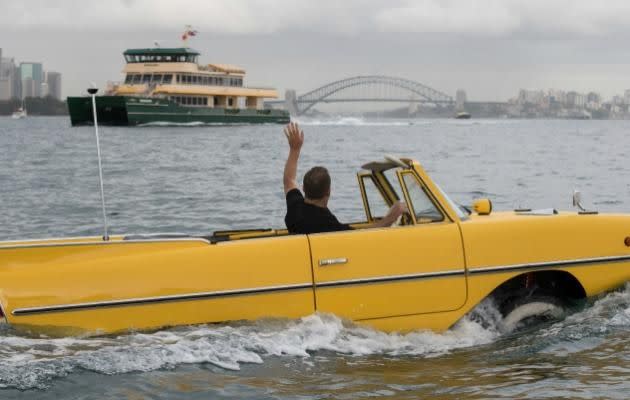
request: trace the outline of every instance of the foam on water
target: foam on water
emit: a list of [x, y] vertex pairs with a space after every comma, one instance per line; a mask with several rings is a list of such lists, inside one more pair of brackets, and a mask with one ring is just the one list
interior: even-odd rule
[[[448, 331], [440, 334], [428, 331], [417, 331], [409, 333], [386, 333], [358, 325], [330, 314], [318, 313], [295, 320], [263, 320], [247, 323], [179, 327], [151, 333], [131, 333], [112, 337], [70, 338], [25, 337], [17, 335], [6, 329], [0, 333], [0, 387], [31, 388], [45, 388], [56, 378], [65, 376], [78, 369], [105, 374], [119, 374], [177, 367], [177, 365], [207, 363], [230, 370], [237, 370], [245, 363], [263, 364], [267, 357], [298, 357], [307, 362], [317, 352], [325, 351], [350, 356], [365, 356], [374, 355], [435, 357], [458, 349], [490, 343], [508, 333], [497, 309], [491, 301], [484, 301]], [[592, 305], [558, 322], [537, 331], [525, 333], [528, 337], [522, 339], [529, 343], [544, 343], [543, 351], [554, 353], [583, 350], [598, 343], [597, 338], [615, 329], [626, 329], [630, 324], [630, 284], [623, 289], [603, 296]], [[575, 346], [576, 341], [585, 342]]]
[[14, 387], [22, 389], [46, 387], [52, 378], [64, 376], [77, 368], [104, 374], [115, 374], [169, 368], [182, 364], [209, 363], [225, 369], [238, 370], [243, 363], [263, 363], [265, 358], [270, 356], [310, 358], [314, 352], [325, 351], [354, 356], [362, 356], [375, 354], [436, 356], [456, 349], [490, 342], [498, 336], [498, 331], [491, 326], [486, 327], [470, 318], [464, 318], [451, 330], [442, 334], [422, 331], [403, 334], [381, 332], [343, 320], [333, 315], [317, 313], [297, 320], [263, 320], [245, 324], [189, 326], [150, 333], [134, 333], [113, 337], [79, 338], [34, 338], [19, 336], [6, 332], [0, 338], [0, 387]]
[[[12, 387], [22, 389], [48, 387], [51, 381], [77, 370], [85, 370], [109, 375], [169, 368], [184, 364], [207, 363], [230, 370], [237, 370], [245, 363], [263, 364], [268, 357], [302, 358], [307, 364], [314, 353], [325, 351], [348, 356], [364, 356], [373, 355], [434, 357], [459, 349], [491, 343], [506, 333], [498, 311], [490, 301], [484, 301], [450, 330], [441, 334], [425, 331], [406, 333], [386, 333], [354, 324], [330, 314], [319, 313], [294, 320], [262, 320], [254, 322], [224, 325], [205, 325], [174, 328], [151, 333], [133, 333], [111, 337], [67, 338], [26, 337], [17, 335], [6, 329], [0, 335], [0, 387]], [[590, 307], [546, 328], [526, 334], [528, 342], [545, 342], [547, 352], [565, 352], [571, 349], [564, 344], [570, 341], [591, 339], [611, 330], [630, 326], [630, 284], [625, 289], [604, 296]]]

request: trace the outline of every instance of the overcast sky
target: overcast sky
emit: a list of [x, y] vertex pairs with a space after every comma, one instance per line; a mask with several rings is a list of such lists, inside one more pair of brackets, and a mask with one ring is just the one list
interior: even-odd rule
[[123, 65], [122, 50], [135, 47], [151, 47], [157, 39], [163, 47], [180, 45], [179, 38], [185, 25], [191, 24], [200, 33], [188, 43], [203, 54], [200, 61], [237, 64], [248, 70], [247, 84], [277, 87], [283, 93], [286, 88], [295, 88], [300, 93], [340, 78], [368, 74], [382, 74], [412, 79], [452, 95], [458, 87], [466, 89], [470, 100], [505, 100], [516, 95], [519, 88], [552, 88], [583, 91], [598, 91], [607, 98], [630, 87], [630, 1], [558, 0], [386, 0], [258, 0], [168, 0], [0, 0], [0, 44], [4, 57], [15, 57], [17, 61], [43, 61], [45, 69], [63, 72], [64, 95], [79, 95], [92, 81], [103, 86], [107, 80], [120, 80]]

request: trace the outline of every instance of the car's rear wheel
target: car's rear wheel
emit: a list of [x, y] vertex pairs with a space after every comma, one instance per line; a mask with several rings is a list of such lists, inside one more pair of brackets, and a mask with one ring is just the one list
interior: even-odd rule
[[504, 317], [502, 322], [505, 331], [510, 332], [519, 330], [542, 323], [559, 319], [565, 314], [567, 305], [559, 298], [547, 295], [536, 294], [527, 297], [518, 299], [505, 307], [503, 313]]

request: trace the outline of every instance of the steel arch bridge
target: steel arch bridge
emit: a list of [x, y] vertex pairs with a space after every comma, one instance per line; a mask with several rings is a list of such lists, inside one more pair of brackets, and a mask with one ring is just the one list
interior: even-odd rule
[[[352, 102], [392, 102], [446, 104], [453, 104], [454, 100], [451, 96], [420, 83], [408, 79], [378, 75], [356, 76], [332, 82], [299, 96], [293, 90], [288, 90], [285, 97], [285, 102], [288, 110], [295, 115], [303, 114], [319, 103]], [[343, 92], [347, 93], [352, 91], [357, 92], [353, 96], [343, 97], [339, 95]], [[272, 103], [281, 103], [281, 101]]]

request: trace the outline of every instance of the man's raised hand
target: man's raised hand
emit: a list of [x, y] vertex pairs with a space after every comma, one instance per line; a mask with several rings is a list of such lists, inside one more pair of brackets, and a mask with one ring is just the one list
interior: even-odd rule
[[291, 150], [300, 150], [303, 144], [304, 140], [304, 133], [299, 127], [297, 123], [291, 122], [284, 129], [285, 136], [287, 137], [289, 145]]

